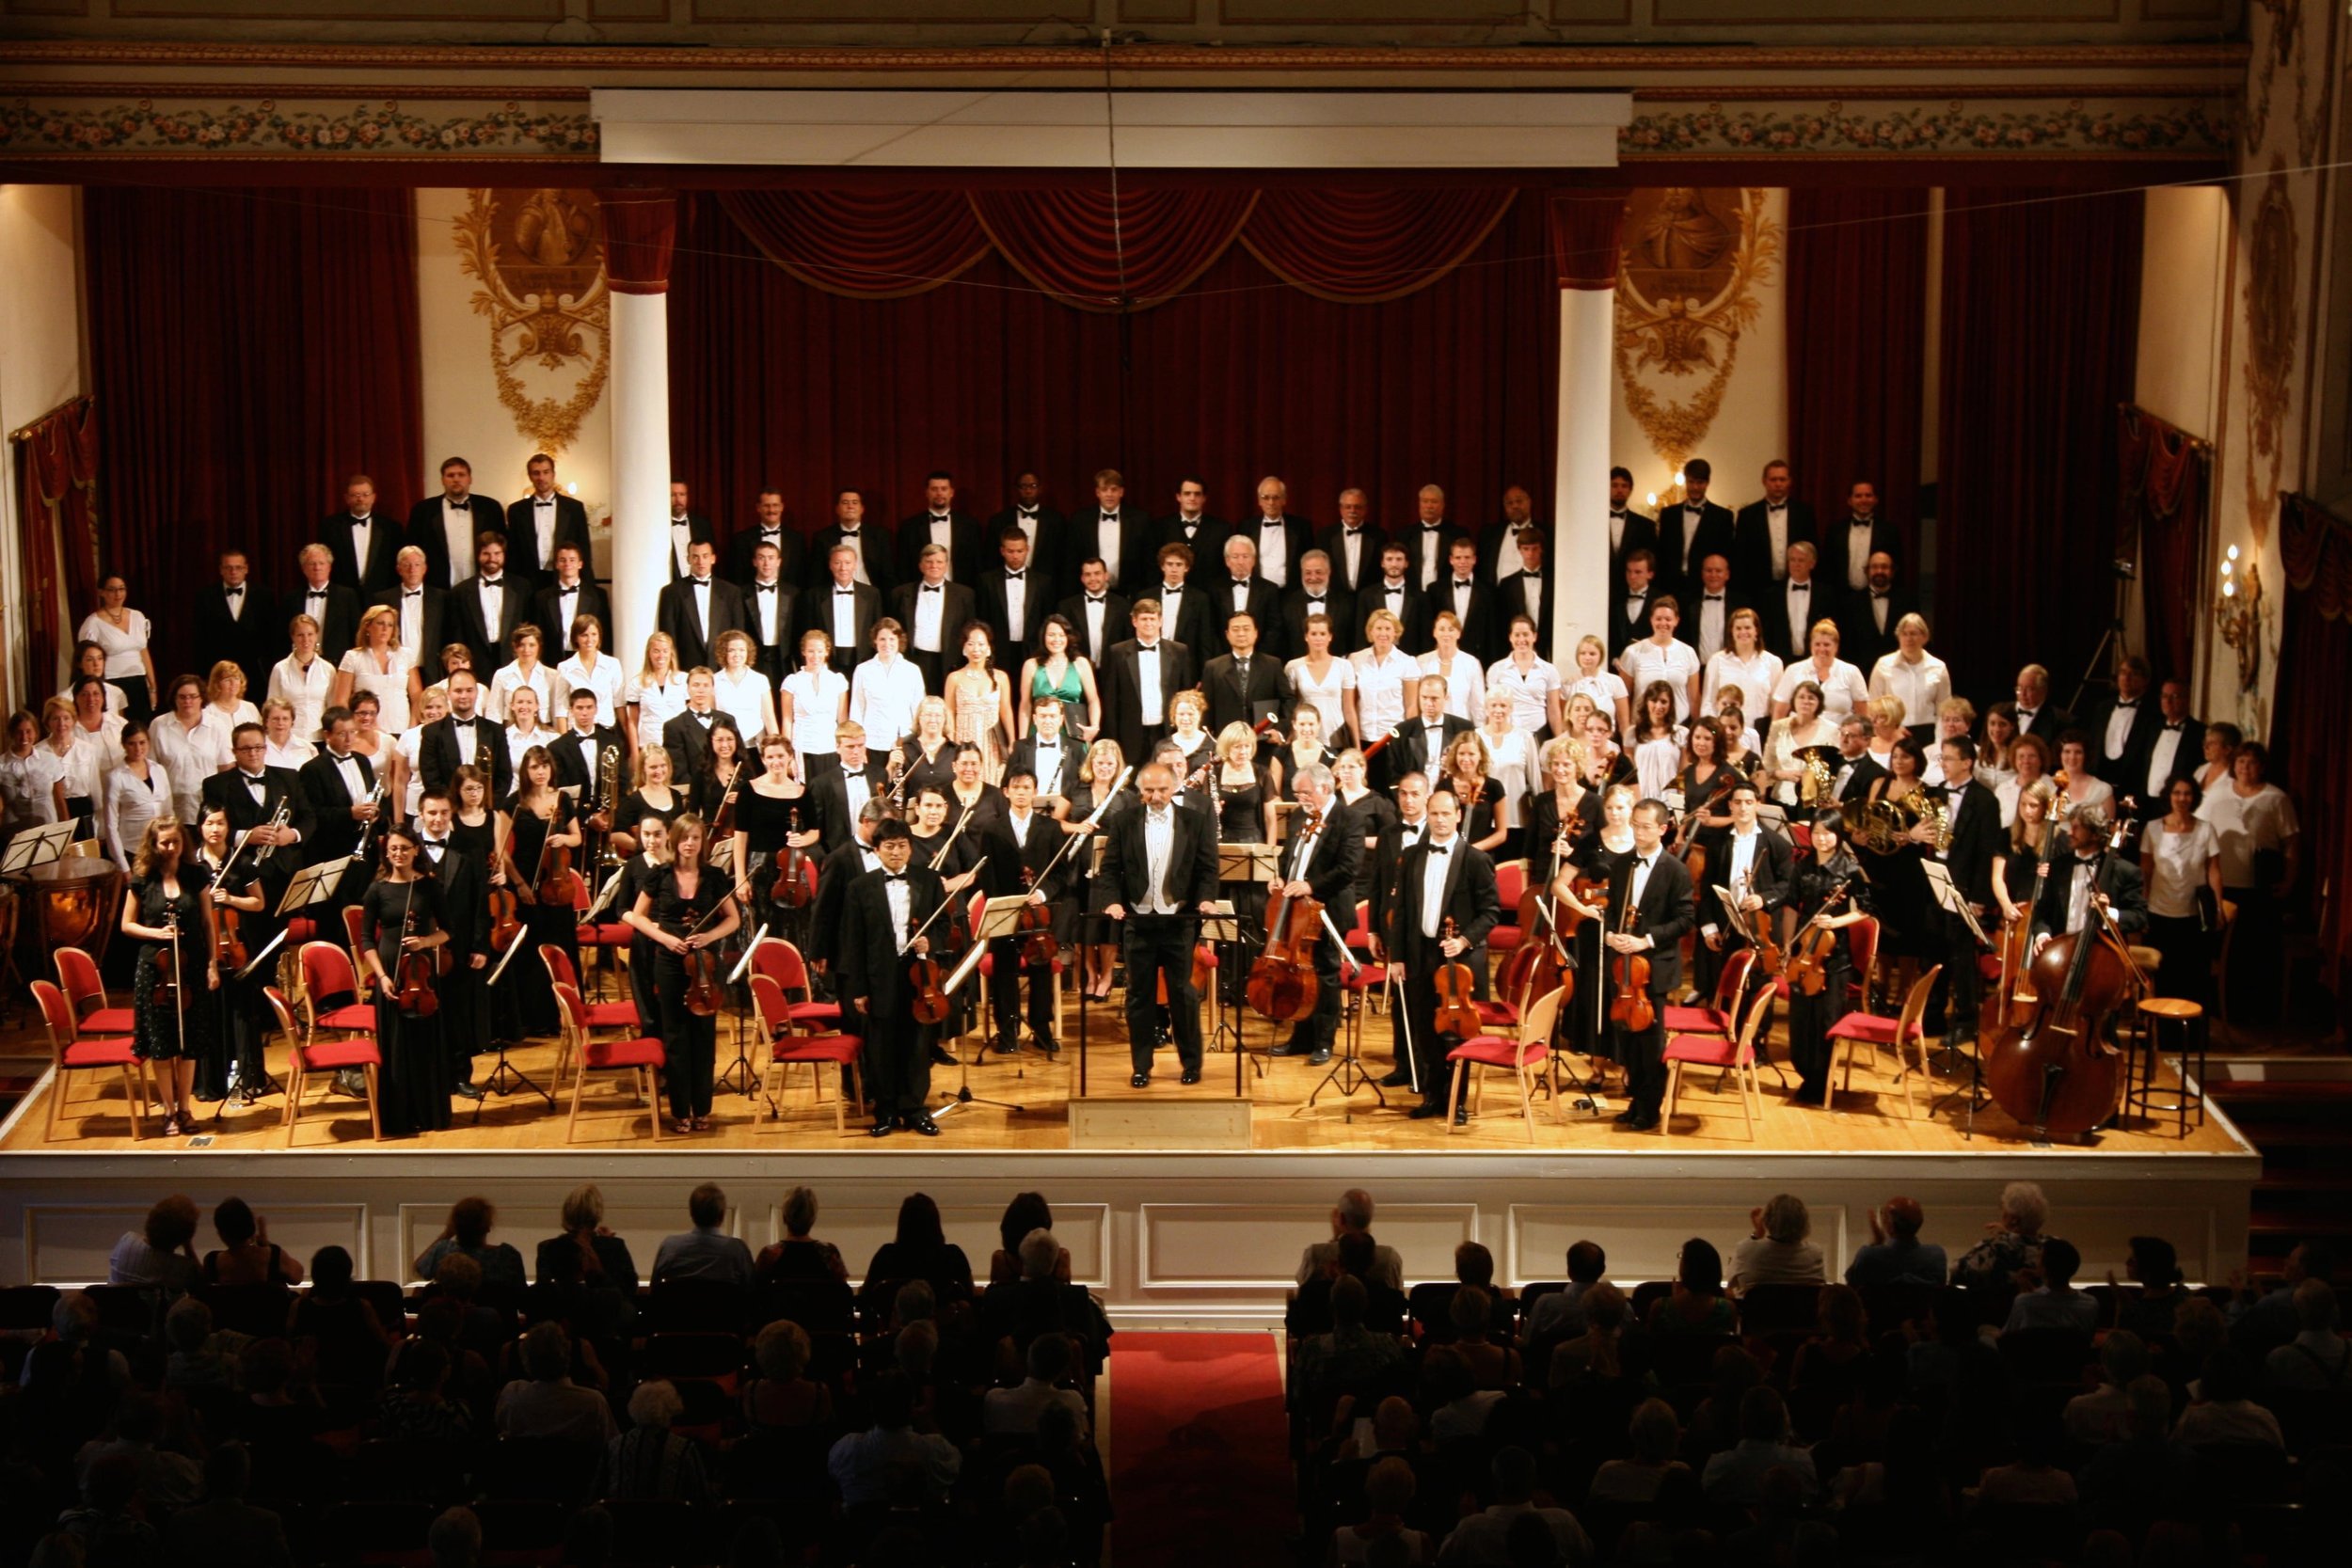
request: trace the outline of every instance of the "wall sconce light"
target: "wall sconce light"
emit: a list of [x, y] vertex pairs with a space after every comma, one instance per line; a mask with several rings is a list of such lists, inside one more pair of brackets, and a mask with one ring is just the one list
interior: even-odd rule
[[2217, 635], [2236, 655], [2241, 693], [2256, 690], [2260, 676], [2264, 626], [2275, 613], [2264, 593], [2255, 561], [2242, 558], [2239, 546], [2231, 545], [2220, 566], [2221, 587], [2214, 610]]

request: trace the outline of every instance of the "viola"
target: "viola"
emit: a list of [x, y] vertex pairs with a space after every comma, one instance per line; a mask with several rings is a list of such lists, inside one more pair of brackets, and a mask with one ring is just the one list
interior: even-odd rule
[[492, 949], [501, 954], [507, 951], [518, 937], [521, 929], [518, 915], [518, 898], [513, 884], [512, 860], [513, 832], [510, 821], [510, 830], [500, 858], [507, 866], [508, 883], [489, 886], [486, 900], [486, 911], [489, 921], [489, 939]]
[[[1319, 996], [1313, 958], [1325, 916], [1322, 904], [1308, 895], [1287, 895], [1279, 884], [1270, 890], [1265, 912], [1266, 941], [1247, 979], [1244, 997], [1253, 1011], [1273, 1022], [1294, 1022], [1311, 1014]], [[1302, 808], [1298, 831], [1301, 835], [1316, 832], [1322, 822], [1318, 813]]]
[[[538, 875], [534, 880], [535, 902], [545, 907], [563, 909], [577, 907], [585, 890], [582, 880], [572, 866], [570, 847], [551, 846], [543, 839]], [[548, 837], [552, 838], [556, 824], [548, 823]]]
[[193, 1000], [183, 981], [182, 971], [181, 934], [176, 908], [169, 911], [167, 917], [168, 939], [159, 958], [157, 975], [151, 993], [152, 1005], [158, 1011], [172, 1013], [184, 1011]]
[[[1481, 1033], [1481, 1022], [1472, 999], [1475, 978], [1471, 966], [1457, 959], [1440, 962], [1432, 979], [1438, 1004], [1433, 1024], [1435, 1033], [1467, 1039]], [[1458, 925], [1451, 915], [1442, 920], [1441, 941], [1459, 937]]]
[[1821, 905], [1792, 940], [1782, 970], [1791, 988], [1808, 996], [1818, 996], [1826, 985], [1826, 960], [1843, 936], [1840, 930], [1824, 924], [1829, 913], [1849, 895], [1851, 877], [1841, 879], [1823, 899]]
[[410, 951], [405, 943], [414, 933], [414, 901], [416, 881], [411, 880], [402, 925], [402, 943], [394, 978], [396, 1006], [405, 1017], [423, 1019], [432, 1017], [438, 1009], [437, 983], [446, 958], [446, 948]]
[[[1025, 904], [1019, 918], [1018, 933], [1023, 936], [1022, 961], [1026, 968], [1048, 968], [1057, 956], [1058, 946], [1052, 933], [1053, 911], [1049, 904]], [[1024, 866], [1022, 872], [1024, 892], [1033, 892], [1037, 883], [1033, 867]]]
[[[1642, 1033], [1652, 1027], [1656, 1021], [1655, 1005], [1648, 991], [1651, 975], [1650, 961], [1642, 952], [1622, 953], [1612, 960], [1616, 994], [1610, 1004], [1610, 1019], [1629, 1032]], [[1619, 930], [1633, 935], [1639, 911], [1629, 895]]]
[[813, 901], [815, 895], [814, 864], [807, 853], [791, 843], [791, 837], [801, 832], [800, 810], [797, 805], [790, 808], [786, 847], [776, 867], [776, 877], [772, 894], [774, 901], [794, 909], [805, 908]]
[[684, 1001], [685, 1011], [699, 1017], [714, 1017], [720, 1010], [723, 990], [718, 952], [711, 946], [697, 946], [682, 956], [682, 959], [688, 981]]

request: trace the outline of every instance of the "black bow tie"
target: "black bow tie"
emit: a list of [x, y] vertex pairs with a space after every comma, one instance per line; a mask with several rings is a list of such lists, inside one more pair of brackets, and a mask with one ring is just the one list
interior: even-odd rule
[[1253, 586], [1251, 579], [1242, 578], [1234, 578], [1232, 584], [1232, 588], [1245, 590]]
[[2119, 699], [2114, 705], [2119, 708], [2136, 708], [2137, 705], [2137, 700]]
[[716, 715], [712, 713], [698, 713], [693, 715], [699, 723], [707, 729], [714, 723]]
[[1709, 603], [1720, 603], [1724, 601], [1724, 595], [1719, 594], [1710, 594], [1703, 596], [1703, 602]]
[[1786, 502], [1781, 503], [1767, 503], [1768, 512], [1772, 513], [1782, 512], [1786, 510]]
[[2168, 721], [2164, 727], [2167, 733], [2178, 732], [2183, 729], [2183, 721]]
[[755, 593], [764, 594], [774, 594], [778, 589], [780, 585], [776, 583], [755, 583]]
[[308, 591], [307, 597], [313, 599], [327, 597], [327, 590], [324, 588], [315, 588]]
[[552, 495], [546, 496], [534, 496], [533, 500], [534, 508], [552, 508], [556, 503], [556, 498]]
[[1089, 594], [1085, 595], [1085, 601], [1091, 605], [1103, 605], [1105, 601], [1105, 595]]
[[1058, 741], [1036, 741], [1034, 749], [1039, 752], [1058, 751]]
[[1627, 509], [1617, 508], [1612, 508], [1609, 515], [1613, 518], [1620, 519], [1626, 518], [1629, 515]]
[[502, 586], [502, 575], [494, 577], [483, 577], [480, 580], [480, 585], [485, 587], [498, 587]]
[[1454, 578], [1452, 584], [1457, 591], [1473, 587], [1473, 582], [1469, 579]]
[[707, 589], [711, 585], [711, 579], [707, 578], [695, 578], [691, 579], [693, 585], [698, 588]]
[[858, 528], [845, 528], [838, 531], [839, 538], [844, 541], [853, 541], [860, 537], [862, 530]]
[[1651, 857], [1641, 857], [1636, 863], [1640, 868], [1646, 869], [1652, 866], [1653, 861]]
[[1391, 596], [1400, 595], [1406, 591], [1406, 585], [1388, 583], [1384, 582], [1384, 594]]
[[885, 872], [885, 881], [902, 883], [907, 880], [907, 874], [903, 872]]
[[842, 770], [846, 778], [864, 778], [863, 770], [843, 764]]
[[224, 585], [224, 593], [227, 597], [232, 599], [241, 597], [245, 591], [242, 586], [230, 586]]
[[937, 594], [943, 591], [942, 585], [936, 584], [922, 584], [920, 590], [924, 594]]
[[259, 774], [247, 773], [243, 775], [246, 782], [250, 785], [258, 786], [266, 784], [266, 774]]
[[1025, 568], [1022, 569], [1007, 569], [1004, 574], [1007, 582], [1025, 580]]
[[1426, 846], [1427, 853], [1432, 856], [1443, 856], [1450, 852], [1451, 845], [1432, 842]]
[[421, 596], [422, 589], [405, 589], [403, 595], [404, 599], [418, 598]]
[[1116, 524], [1120, 520], [1119, 515], [1114, 513], [1104, 512], [1100, 515], [1099, 522], [1106, 524]]
[[1803, 594], [1809, 594], [1809, 582], [1790, 582], [1788, 586], [1790, 593]]
[[[836, 586], [834, 593], [835, 596], [848, 595], [853, 596], [855, 592], [854, 587]], [[762, 591], [772, 591], [772, 585], [770, 585]]]
[[1139, 653], [1148, 653], [1156, 654], [1158, 650], [1157, 642], [1146, 643], [1138, 642], [1137, 647]]
[[1425, 523], [1421, 525], [1422, 531], [1427, 532], [1433, 532], [1440, 531], [1444, 526], [1442, 522]]
[[2038, 708], [2020, 705], [2016, 710], [2020, 718], [2029, 720], [2039, 712]]
[[1039, 508], [1032, 506], [1017, 506], [1016, 510], [1019, 515], [1023, 517], [1032, 518], [1038, 515]]

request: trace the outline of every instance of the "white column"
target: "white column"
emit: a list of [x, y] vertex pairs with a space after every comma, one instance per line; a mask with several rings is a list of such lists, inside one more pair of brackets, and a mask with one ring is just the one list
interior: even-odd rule
[[1562, 288], [1560, 305], [1558, 418], [1552, 537], [1551, 648], [1554, 661], [1564, 672], [1573, 669], [1576, 641], [1590, 632], [1606, 637], [1608, 585], [1607, 484], [1609, 467], [1614, 293], [1609, 289]]
[[612, 601], [618, 647], [608, 651], [632, 678], [639, 668], [645, 641], [656, 628], [657, 600], [670, 575], [669, 487], [671, 478], [667, 356], [666, 294], [614, 292], [611, 300], [613, 467]]

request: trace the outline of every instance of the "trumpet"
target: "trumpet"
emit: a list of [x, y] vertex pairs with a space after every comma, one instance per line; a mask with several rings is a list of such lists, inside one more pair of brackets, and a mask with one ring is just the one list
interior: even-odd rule
[[1904, 798], [1903, 805], [1915, 814], [1915, 819], [1931, 824], [1933, 832], [1933, 847], [1939, 854], [1948, 850], [1952, 840], [1952, 827], [1949, 811], [1944, 800], [1931, 794], [1923, 785]]
[[356, 862], [365, 859], [371, 842], [380, 828], [387, 826], [381, 809], [386, 793], [386, 776], [379, 772], [368, 796], [363, 803], [378, 807], [378, 816], [362, 823], [358, 841], [348, 859]]
[[1818, 749], [1809, 749], [1802, 762], [1803, 771], [1798, 783], [1800, 803], [1808, 807], [1815, 806], [1832, 795], [1834, 776], [1826, 759]]
[[[617, 786], [621, 747], [608, 742], [601, 749], [598, 767], [599, 777], [596, 806], [596, 811], [610, 814], [617, 811], [618, 803]], [[613, 844], [613, 825], [608, 817], [608, 825], [602, 834], [602, 842], [597, 863], [600, 869], [617, 868], [625, 862]]]

